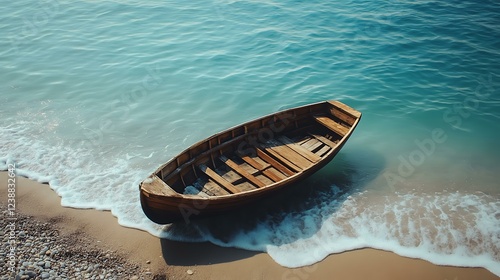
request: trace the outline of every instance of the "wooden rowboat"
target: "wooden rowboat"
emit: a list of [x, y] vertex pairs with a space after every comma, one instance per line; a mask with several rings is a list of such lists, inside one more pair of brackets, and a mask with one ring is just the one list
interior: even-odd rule
[[140, 193], [142, 208], [148, 218], [157, 223], [164, 224], [180, 221], [188, 222], [192, 219], [223, 213], [239, 208], [262, 197], [279, 190], [290, 184], [310, 175], [326, 165], [339, 151], [353, 132], [361, 117], [361, 113], [338, 101], [324, 101], [271, 114], [223, 131], [193, 145], [160, 167], [140, 184]]

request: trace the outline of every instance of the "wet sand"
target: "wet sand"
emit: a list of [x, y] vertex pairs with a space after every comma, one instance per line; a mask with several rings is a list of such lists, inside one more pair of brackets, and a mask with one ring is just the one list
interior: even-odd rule
[[[16, 181], [16, 213], [32, 216], [33, 222], [50, 222], [58, 229], [61, 235], [70, 237], [76, 234], [83, 234], [87, 243], [82, 245], [100, 248], [105, 252], [111, 250], [128, 262], [140, 266], [140, 271], [150, 271], [151, 274], [138, 276], [145, 279], [164, 279], [162, 275], [169, 279], [286, 279], [290, 280], [303, 279], [453, 279], [500, 279], [486, 269], [439, 266], [423, 260], [402, 257], [390, 252], [372, 249], [362, 249], [331, 255], [315, 265], [292, 269], [283, 267], [276, 263], [265, 253], [248, 251], [232, 248], [223, 248], [207, 243], [186, 243], [163, 240], [139, 230], [121, 227], [109, 211], [103, 211], [65, 208], [60, 206], [60, 197], [47, 185], [17, 176]], [[7, 205], [7, 172], [0, 172], [0, 195], [3, 205]]]

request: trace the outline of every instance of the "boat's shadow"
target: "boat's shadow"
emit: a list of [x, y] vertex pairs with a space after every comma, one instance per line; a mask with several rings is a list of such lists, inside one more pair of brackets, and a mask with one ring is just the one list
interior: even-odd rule
[[[332, 162], [310, 177], [272, 196], [266, 198], [239, 211], [204, 220], [192, 220], [189, 224], [183, 223], [173, 224], [168, 227], [169, 235], [175, 235], [174, 239], [188, 239], [212, 242], [193, 243], [172, 241], [167, 239], [161, 239], [163, 256], [167, 264], [184, 266], [220, 263], [251, 257], [269, 245], [277, 246], [294, 242], [299, 239], [305, 239], [315, 234], [321, 227], [324, 221], [336, 211], [349, 196], [364, 191], [369, 184], [377, 177], [385, 167], [385, 161], [382, 155], [360, 147], [352, 148], [346, 147]], [[250, 251], [228, 247], [250, 248], [257, 251]], [[291, 229], [288, 236], [286, 229]]]

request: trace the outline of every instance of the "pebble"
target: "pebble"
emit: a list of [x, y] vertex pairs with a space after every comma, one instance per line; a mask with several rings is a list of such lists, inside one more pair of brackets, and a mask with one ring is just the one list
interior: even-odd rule
[[[15, 235], [17, 239], [16, 254], [17, 258], [15, 270], [17, 274], [6, 275], [0, 272], [0, 280], [43, 279], [57, 280], [68, 279], [123, 279], [146, 280], [157, 279], [157, 275], [136, 264], [131, 264], [115, 252], [100, 248], [104, 242], [97, 243], [82, 235], [60, 235], [58, 230], [53, 224], [40, 222], [32, 217], [25, 216], [20, 213], [16, 213], [16, 230]], [[6, 261], [7, 254], [10, 250], [10, 243], [6, 232], [7, 223], [6, 219], [0, 219], [0, 271], [4, 272], [9, 265]], [[5, 215], [5, 207], [0, 201], [0, 215]], [[150, 259], [145, 263], [150, 264]], [[88, 244], [97, 244], [91, 246]]]
[[193, 275], [194, 272], [193, 271], [189, 269], [188, 271], [187, 269], [187, 274], [189, 275]]

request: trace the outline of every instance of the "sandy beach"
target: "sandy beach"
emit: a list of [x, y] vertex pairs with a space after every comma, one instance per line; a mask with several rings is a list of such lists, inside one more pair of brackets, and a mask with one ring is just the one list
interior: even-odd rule
[[[484, 268], [469, 268], [438, 266], [423, 260], [402, 257], [390, 252], [371, 249], [358, 250], [331, 255], [319, 263], [306, 267], [291, 269], [283, 267], [273, 261], [266, 253], [254, 252], [231, 248], [223, 248], [207, 243], [185, 243], [162, 240], [145, 232], [120, 226], [111, 212], [65, 208], [60, 206], [60, 197], [47, 185], [17, 176], [16, 181], [16, 215], [26, 217], [27, 222], [17, 225], [16, 236], [31, 224], [48, 224], [48, 228], [57, 229], [59, 240], [77, 240], [66, 245], [79, 246], [99, 251], [106, 256], [114, 259], [114, 265], [123, 262], [132, 272], [123, 274], [122, 278], [139, 279], [295, 279], [458, 279], [500, 279]], [[0, 193], [2, 209], [7, 206], [7, 187], [8, 177], [6, 172], [0, 172]], [[42, 238], [43, 229], [39, 229], [33, 239]], [[4, 254], [2, 266], [8, 265]], [[66, 249], [59, 249], [59, 254]], [[4, 236], [8, 232], [4, 228]], [[82, 279], [86, 276], [82, 271]], [[2, 279], [10, 279], [4, 275]], [[32, 234], [28, 231], [22, 234]]]

